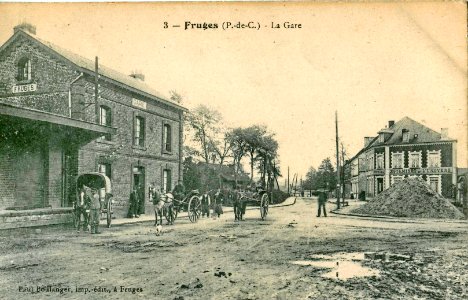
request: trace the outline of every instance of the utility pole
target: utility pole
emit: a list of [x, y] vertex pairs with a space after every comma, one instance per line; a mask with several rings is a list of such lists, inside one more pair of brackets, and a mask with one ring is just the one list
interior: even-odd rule
[[289, 167], [288, 165], [287, 178], [287, 191], [289, 197], [290, 194], [290, 178]]
[[94, 92], [94, 99], [96, 122], [98, 124], [100, 124], [100, 118], [98, 101], [99, 99], [99, 65], [98, 58], [96, 55], [95, 60], [95, 70], [94, 77], [95, 75]]
[[335, 111], [335, 117], [336, 137], [336, 162], [337, 168], [336, 172], [337, 180], [336, 192], [337, 204], [337, 209], [340, 209], [340, 164], [339, 147], [338, 128], [338, 120], [337, 111]]

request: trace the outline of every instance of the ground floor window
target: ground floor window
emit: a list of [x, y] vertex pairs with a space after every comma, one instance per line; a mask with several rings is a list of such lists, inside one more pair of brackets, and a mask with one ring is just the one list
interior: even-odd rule
[[370, 196], [374, 195], [374, 190], [373, 186], [374, 186], [373, 178], [368, 178], [367, 181], [367, 194]]
[[441, 192], [441, 176], [439, 175], [430, 175], [428, 176], [427, 177], [427, 182], [430, 187], [436, 192], [440, 194]]
[[163, 192], [166, 193], [171, 191], [172, 190], [171, 183], [171, 176], [172, 178], [171, 170], [169, 169], [164, 169], [163, 172], [163, 176], [162, 180], [163, 184]]
[[384, 178], [382, 177], [376, 177], [376, 188], [375, 186], [376, 194], [377, 194], [381, 193], [384, 189]]

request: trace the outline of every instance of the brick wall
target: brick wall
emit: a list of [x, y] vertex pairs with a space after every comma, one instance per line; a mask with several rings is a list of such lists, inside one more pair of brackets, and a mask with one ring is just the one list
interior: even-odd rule
[[[179, 176], [180, 146], [180, 111], [165, 104], [135, 93], [114, 84], [100, 80], [99, 99], [95, 104], [94, 93], [94, 77], [85, 73], [77, 80], [81, 73], [73, 68], [71, 64], [56, 57], [46, 50], [21, 36], [18, 41], [8, 46], [0, 56], [0, 102], [40, 110], [65, 116], [69, 114], [68, 93], [71, 89], [72, 117], [89, 122], [97, 122], [97, 108], [101, 105], [105, 105], [111, 109], [112, 119], [112, 126], [118, 129], [110, 142], [98, 139], [81, 147], [78, 153], [78, 173], [95, 172], [99, 161], [105, 161], [111, 164], [113, 189], [117, 217], [125, 216], [128, 207], [128, 199], [132, 183], [132, 166], [139, 164], [145, 168], [145, 194], [147, 198], [148, 185], [153, 182], [161, 185], [163, 169], [168, 168], [172, 170], [172, 186], [174, 186]], [[62, 147], [59, 140], [47, 141], [48, 149], [44, 158], [47, 202], [55, 208], [62, 205]], [[0, 149], [0, 196], [2, 200], [1, 206], [11, 206], [14, 202], [14, 184], [9, 176], [13, 160], [9, 155], [9, 151]], [[145, 119], [145, 147], [133, 147], [133, 120], [137, 114]], [[29, 82], [17, 82], [18, 62], [24, 57], [31, 59], [32, 77]], [[172, 133], [172, 151], [166, 154], [162, 148], [163, 124], [170, 124]], [[33, 92], [12, 94], [12, 86], [27, 83], [37, 83], [37, 90]], [[132, 99], [146, 102], [146, 109], [138, 108], [132, 105]], [[146, 201], [150, 210], [151, 205]]]
[[49, 205], [53, 208], [57, 208], [62, 206], [62, 157], [63, 153], [61, 148], [56, 144], [49, 142], [48, 157], [48, 167], [46, 172], [48, 173], [48, 190], [47, 194], [48, 198], [47, 200]]
[[[0, 100], [1, 102], [44, 111], [67, 116], [68, 114], [68, 94], [69, 84], [80, 74], [67, 64], [58, 60], [42, 49], [25, 38], [21, 37], [17, 43], [13, 43], [8, 47], [4, 51], [0, 56]], [[28, 57], [31, 61], [31, 65], [32, 77], [30, 81], [24, 82], [18, 82], [17, 78], [18, 70], [18, 61], [24, 57]], [[12, 86], [30, 83], [37, 83], [37, 90], [33, 92], [19, 93], [12, 94]]]
[[14, 165], [14, 157], [11, 153], [11, 148], [6, 145], [0, 145], [0, 209], [8, 207], [13, 206], [15, 201], [14, 197], [15, 183], [15, 179], [13, 171]]
[[[162, 185], [162, 170], [167, 168], [172, 170], [172, 186], [174, 186], [179, 176], [179, 113], [165, 105], [156, 103], [152, 100], [133, 94], [118, 87], [109, 85], [105, 83], [100, 83], [98, 106], [103, 105], [111, 109], [112, 126], [117, 128], [117, 132], [111, 137], [111, 141], [98, 139], [82, 147], [79, 153], [79, 173], [96, 171], [99, 160], [111, 165], [112, 174], [111, 178], [114, 198], [115, 217], [123, 217], [127, 216], [129, 196], [132, 186], [133, 177], [132, 166], [141, 165], [145, 171], [145, 194], [146, 212], [151, 213], [152, 206], [146, 197], [150, 182]], [[133, 127], [135, 115], [145, 118], [145, 147], [133, 146]], [[94, 103], [94, 78], [85, 75], [78, 84], [85, 92], [83, 96], [85, 103]], [[164, 153], [162, 145], [163, 124], [170, 124], [172, 133], [172, 153]], [[96, 121], [96, 107], [92, 104], [84, 111], [83, 120], [90, 122]], [[146, 111], [132, 106], [132, 98], [147, 102]]]
[[114, 196], [114, 206], [115, 216], [119, 218], [127, 216], [129, 204], [129, 196], [131, 191], [133, 178], [132, 167], [138, 165], [145, 168], [145, 185], [144, 189], [145, 193], [146, 213], [152, 213], [152, 205], [148, 199], [148, 194], [149, 184], [154, 182], [158, 185], [162, 186], [162, 170], [167, 168], [172, 170], [172, 176], [173, 186], [175, 185], [178, 175], [178, 162], [156, 160], [152, 158], [146, 158], [142, 156], [137, 156], [117, 155], [110, 160], [105, 160], [106, 151], [96, 149], [82, 148], [79, 152], [79, 173], [93, 172], [97, 172], [97, 165], [100, 160], [110, 164], [112, 172], [111, 176], [112, 186], [112, 192]]

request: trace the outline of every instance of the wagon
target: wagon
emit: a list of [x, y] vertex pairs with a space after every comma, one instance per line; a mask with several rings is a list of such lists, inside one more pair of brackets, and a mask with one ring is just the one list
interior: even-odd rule
[[171, 204], [165, 212], [165, 216], [167, 221], [172, 225], [181, 211], [187, 211], [189, 219], [192, 223], [197, 222], [201, 215], [202, 210], [201, 199], [200, 194], [198, 190], [191, 190], [182, 200], [175, 199], [171, 192], [165, 195], [166, 199], [166, 202], [171, 202]]
[[234, 208], [235, 220], [238, 221], [242, 220], [245, 213], [246, 206], [248, 205], [258, 206], [259, 208], [261, 220], [265, 220], [268, 214], [269, 204], [270, 200], [270, 196], [268, 192], [262, 188], [257, 188], [257, 192], [242, 191], [238, 191], [235, 196], [234, 203]]
[[[85, 199], [80, 199], [80, 192], [83, 188], [86, 192], [88, 198], [89, 197], [90, 189], [96, 189], [99, 191], [99, 195], [102, 206], [101, 214], [106, 214], [107, 227], [110, 227], [111, 225], [113, 210], [113, 205], [111, 189], [111, 182], [109, 178], [105, 175], [100, 173], [94, 172], [89, 173], [85, 173], [78, 176], [76, 180], [76, 189], [77, 191], [76, 200], [73, 204], [73, 218], [74, 226], [78, 227], [80, 220], [81, 215], [79, 210], [83, 206], [79, 204]], [[89, 209], [86, 209], [87, 213], [89, 213]]]

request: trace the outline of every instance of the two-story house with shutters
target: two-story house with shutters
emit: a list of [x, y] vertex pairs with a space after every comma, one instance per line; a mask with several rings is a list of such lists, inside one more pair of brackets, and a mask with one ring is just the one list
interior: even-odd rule
[[457, 154], [456, 147], [458, 142], [448, 136], [448, 130], [444, 128], [437, 132], [414, 120], [406, 117], [397, 122], [389, 121], [387, 126], [379, 131], [377, 136], [365, 138], [364, 147], [351, 159], [347, 162], [346, 167], [351, 169], [351, 177], [347, 182], [354, 197], [358, 197], [359, 193], [364, 191], [367, 197], [373, 197], [385, 189], [407, 177], [419, 177], [426, 181], [435, 191], [446, 197], [452, 197], [457, 178]]
[[36, 37], [34, 27], [23, 24], [14, 28], [14, 34], [0, 48], [0, 210], [28, 210], [48, 207], [54, 209], [69, 207], [75, 196], [75, 179], [78, 174], [89, 172], [102, 172], [111, 179], [114, 197], [114, 209], [116, 217], [123, 217], [127, 214], [129, 194], [133, 186], [138, 186], [148, 206], [147, 192], [149, 184], [154, 183], [169, 191], [182, 175], [182, 140], [184, 107], [167, 99], [144, 83], [144, 76], [140, 74], [125, 75], [100, 65], [98, 59], [89, 60]]

